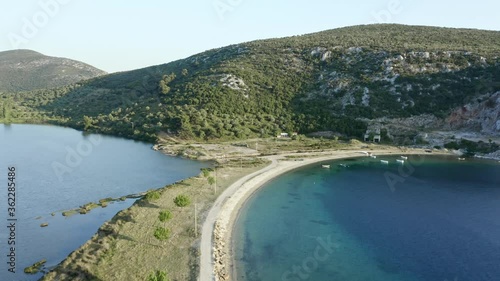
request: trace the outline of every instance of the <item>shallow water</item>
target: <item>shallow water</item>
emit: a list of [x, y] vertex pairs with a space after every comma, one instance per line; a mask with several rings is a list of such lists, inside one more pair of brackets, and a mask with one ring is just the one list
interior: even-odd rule
[[[289, 173], [267, 184], [250, 199], [242, 209], [234, 231], [235, 270], [239, 281], [252, 280], [322, 280], [425, 281], [433, 280], [440, 281], [483, 281], [498, 280], [500, 272], [500, 167], [498, 163], [475, 160], [462, 162], [450, 157], [412, 156], [404, 165], [398, 164], [396, 158], [382, 157], [390, 161], [389, 165], [380, 164], [380, 159], [362, 158], [350, 161], [330, 162], [332, 169], [324, 169], [318, 164]], [[347, 164], [348, 168], [340, 167], [339, 163]]]
[[[59, 211], [75, 208], [90, 202], [109, 197], [117, 198], [123, 196], [161, 187], [182, 179], [199, 174], [201, 168], [210, 164], [166, 156], [151, 149], [151, 144], [127, 140], [108, 136], [86, 135], [72, 129], [50, 126], [26, 125], [0, 125], [0, 186], [6, 187], [0, 189], [0, 221], [0, 280], [37, 280], [42, 275], [28, 276], [23, 273], [24, 268], [44, 258], [48, 260], [47, 266], [54, 266], [90, 238], [104, 222], [112, 218], [117, 212], [130, 206], [135, 200], [111, 203], [107, 208], [95, 209], [86, 215], [76, 215], [65, 219]], [[16, 263], [17, 274], [8, 273], [6, 261], [9, 247], [7, 237], [7, 169], [10, 165], [16, 168]], [[46, 222], [50, 224], [47, 228], [41, 228], [40, 224]], [[57, 212], [55, 217], [51, 216], [52, 212]]]

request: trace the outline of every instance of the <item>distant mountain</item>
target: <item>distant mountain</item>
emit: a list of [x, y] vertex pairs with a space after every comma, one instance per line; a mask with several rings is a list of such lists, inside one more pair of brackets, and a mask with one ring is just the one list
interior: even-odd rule
[[12, 92], [29, 91], [37, 89], [43, 89], [59, 87], [69, 85], [87, 79], [107, 74], [103, 71], [81, 62], [64, 58], [50, 57], [31, 50], [15, 50], [0, 52], [0, 92]]
[[[381, 128], [384, 139], [390, 138], [411, 144], [420, 132], [436, 128], [460, 127], [495, 135], [500, 135], [496, 108], [500, 107], [500, 101], [495, 94], [500, 91], [500, 32], [479, 30], [395, 25], [384, 24], [342, 28], [301, 36], [255, 41], [212, 50], [181, 60], [162, 65], [126, 72], [111, 74], [59, 89], [15, 95], [10, 102], [11, 119], [36, 121], [48, 118], [57, 122], [86, 130], [154, 141], [159, 131], [176, 134], [187, 139], [241, 139], [295, 131], [302, 133], [327, 131], [360, 138], [369, 127]], [[474, 120], [466, 124], [458, 119], [456, 111], [472, 107], [478, 110], [468, 112]], [[485, 113], [481, 109], [492, 109]]]

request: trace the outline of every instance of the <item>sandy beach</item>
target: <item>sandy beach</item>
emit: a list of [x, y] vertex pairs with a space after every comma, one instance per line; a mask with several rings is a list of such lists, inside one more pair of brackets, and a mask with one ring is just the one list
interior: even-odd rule
[[[252, 194], [267, 182], [283, 174], [298, 168], [316, 163], [338, 159], [358, 157], [367, 157], [367, 152], [360, 150], [346, 150], [342, 151], [336, 151], [326, 152], [314, 158], [307, 158], [308, 154], [293, 154], [294, 159], [287, 159], [285, 155], [268, 156], [267, 159], [271, 161], [270, 165], [258, 171], [244, 177], [240, 179], [226, 189], [219, 197], [214, 204], [207, 217], [202, 229], [202, 233], [200, 249], [200, 268], [199, 281], [228, 280], [235, 280], [232, 276], [232, 260], [231, 245], [232, 241], [231, 234], [234, 223], [237, 218], [240, 208]], [[389, 155], [431, 155], [421, 149], [405, 149], [404, 151], [398, 148], [387, 148], [389, 149], [371, 150], [369, 152], [376, 156]], [[432, 154], [437, 155], [450, 154], [442, 151], [434, 151]]]

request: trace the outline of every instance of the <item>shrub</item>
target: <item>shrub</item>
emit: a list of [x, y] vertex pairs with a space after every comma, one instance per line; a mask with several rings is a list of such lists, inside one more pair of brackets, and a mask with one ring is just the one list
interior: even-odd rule
[[166, 210], [162, 211], [161, 211], [159, 215], [159, 219], [161, 222], [165, 222], [171, 219], [172, 217], [172, 213], [170, 211]]
[[164, 271], [159, 271], [159, 270], [157, 271], [152, 273], [148, 275], [147, 281], [167, 281], [171, 280], [167, 277], [167, 273]]
[[179, 195], [174, 199], [174, 203], [179, 207], [185, 207], [189, 205], [190, 204], [190, 200], [188, 196], [184, 195]]
[[160, 197], [160, 193], [157, 191], [154, 191], [147, 193], [145, 197], [146, 200], [149, 201], [154, 201], [159, 199]]
[[170, 230], [166, 228], [161, 227], [157, 227], [154, 232], [154, 237], [159, 240], [161, 241], [166, 240], [168, 240], [170, 236]]
[[203, 168], [202, 170], [201, 168], [204, 177], [208, 177], [210, 174], [210, 170], [209, 170], [205, 168]]

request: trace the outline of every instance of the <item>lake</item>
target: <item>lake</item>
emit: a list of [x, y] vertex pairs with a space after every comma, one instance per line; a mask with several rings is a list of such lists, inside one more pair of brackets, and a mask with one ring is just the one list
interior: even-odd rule
[[[30, 276], [23, 273], [24, 268], [42, 259], [47, 259], [47, 267], [55, 266], [69, 254], [92, 237], [103, 223], [113, 217], [117, 212], [130, 206], [136, 201], [132, 199], [111, 203], [105, 208], [94, 209], [88, 214], [63, 217], [61, 211], [76, 208], [87, 203], [110, 197], [115, 198], [138, 193], [154, 188], [159, 188], [185, 178], [198, 175], [201, 168], [210, 166], [210, 163], [187, 160], [168, 156], [152, 150], [150, 144], [108, 136], [88, 135], [76, 130], [53, 126], [29, 125], [0, 125], [0, 199], [1, 218], [0, 245], [0, 280], [38, 280], [42, 274]], [[16, 188], [15, 201], [15, 234], [16, 274], [9, 273], [7, 261], [10, 250], [8, 237], [12, 234], [7, 227], [12, 221], [8, 221], [8, 167], [14, 167]], [[41, 223], [48, 223], [49, 227], [41, 228]]]
[[[233, 237], [237, 281], [271, 280], [352, 281], [499, 281], [500, 271], [500, 166], [497, 162], [477, 160], [459, 161], [454, 157], [410, 156], [404, 164], [397, 163], [395, 157], [363, 158], [331, 162], [331, 169], [324, 169], [318, 164], [300, 169], [282, 176], [265, 185], [244, 205], [234, 228]], [[381, 164], [380, 159], [389, 160], [389, 165]]]

